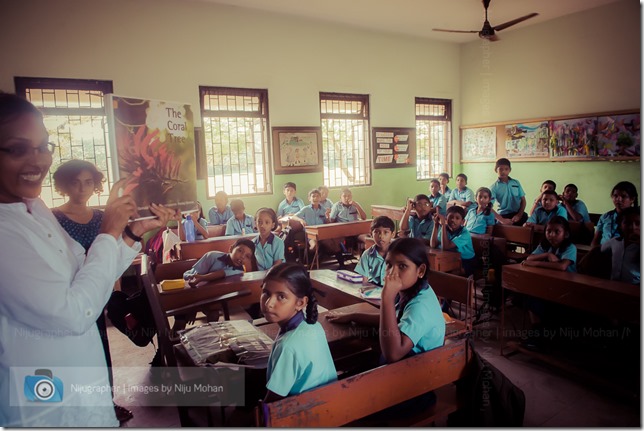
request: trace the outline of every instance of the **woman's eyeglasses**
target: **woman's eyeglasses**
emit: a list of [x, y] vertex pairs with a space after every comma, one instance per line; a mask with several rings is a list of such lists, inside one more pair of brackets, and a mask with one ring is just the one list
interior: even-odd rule
[[52, 155], [56, 147], [56, 144], [49, 142], [47, 142], [35, 147], [24, 145], [15, 145], [4, 148], [0, 147], [0, 151], [7, 153], [11, 158], [18, 160], [23, 159], [34, 154], [34, 152], [40, 155], [41, 154]]

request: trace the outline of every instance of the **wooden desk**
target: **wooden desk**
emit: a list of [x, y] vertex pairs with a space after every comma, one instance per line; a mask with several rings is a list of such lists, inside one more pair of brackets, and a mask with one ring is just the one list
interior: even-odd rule
[[[461, 256], [459, 252], [451, 251], [447, 251], [437, 248], [428, 248], [430, 270], [444, 272], [451, 272], [460, 273], [462, 266]], [[368, 236], [365, 240], [365, 249], [367, 249], [375, 244], [375, 242], [372, 237]]]
[[354, 304], [367, 303], [371, 304], [371, 307], [379, 307], [380, 301], [371, 299], [367, 300], [360, 295], [360, 287], [374, 287], [375, 285], [368, 283], [359, 284], [337, 279], [337, 272], [329, 269], [318, 270], [310, 270], [310, 276], [313, 287], [323, 292], [325, 296], [319, 295], [315, 296], [322, 307], [329, 309], [335, 309], [341, 307], [349, 306]]
[[251, 234], [241, 235], [235, 235], [214, 237], [202, 240], [198, 240], [192, 243], [186, 242], [181, 242], [175, 246], [177, 250], [177, 254], [180, 260], [195, 259], [200, 259], [206, 252], [213, 251], [229, 252], [231, 247], [238, 239], [243, 238], [253, 239], [259, 234], [255, 233]]
[[404, 212], [404, 207], [387, 205], [371, 205], [372, 218], [379, 216], [386, 216], [393, 220], [396, 224], [397, 227], [399, 223]]
[[319, 242], [322, 240], [342, 238], [365, 234], [369, 233], [372, 220], [360, 220], [360, 221], [333, 223], [311, 226], [306, 226], [305, 230], [308, 239], [316, 241], [316, 244], [313, 258], [311, 262], [311, 268], [312, 270], [315, 264], [315, 269], [319, 269]]

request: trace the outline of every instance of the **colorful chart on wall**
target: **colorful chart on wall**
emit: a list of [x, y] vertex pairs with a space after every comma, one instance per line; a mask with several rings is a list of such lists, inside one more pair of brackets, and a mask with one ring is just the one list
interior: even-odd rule
[[597, 117], [588, 117], [584, 118], [580, 118], [554, 121], [550, 121], [550, 154], [552, 158], [584, 158], [597, 156], [597, 145], [595, 137], [597, 126]]
[[640, 157], [640, 114], [628, 114], [626, 115], [600, 116], [597, 123], [597, 144], [598, 156], [631, 156]]
[[508, 158], [525, 157], [549, 157], [548, 144], [548, 123], [544, 120], [543, 122], [511, 124], [505, 126], [506, 139], [505, 144], [506, 154]]
[[372, 127], [373, 165], [375, 169], [382, 168], [391, 168], [415, 166], [415, 128], [400, 128]]
[[496, 127], [484, 127], [480, 128], [462, 129], [462, 139], [461, 156], [463, 161], [493, 161], [496, 157]]

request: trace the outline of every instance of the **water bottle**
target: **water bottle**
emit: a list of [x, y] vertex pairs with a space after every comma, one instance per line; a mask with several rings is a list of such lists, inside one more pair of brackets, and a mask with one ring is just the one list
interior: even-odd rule
[[195, 240], [195, 227], [191, 215], [188, 215], [184, 223], [184, 228], [186, 241], [191, 243], [196, 241]]

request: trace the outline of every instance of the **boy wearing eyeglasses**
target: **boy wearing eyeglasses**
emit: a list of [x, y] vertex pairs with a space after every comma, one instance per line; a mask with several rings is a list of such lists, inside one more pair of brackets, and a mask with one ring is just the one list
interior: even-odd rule
[[[406, 206], [400, 221], [400, 229], [403, 231], [409, 230], [409, 237], [424, 239], [430, 239], [434, 222], [432, 218], [432, 209], [433, 207], [429, 197], [424, 194], [417, 194], [413, 200], [409, 199]], [[415, 214], [412, 214], [412, 209], [415, 210]]]

